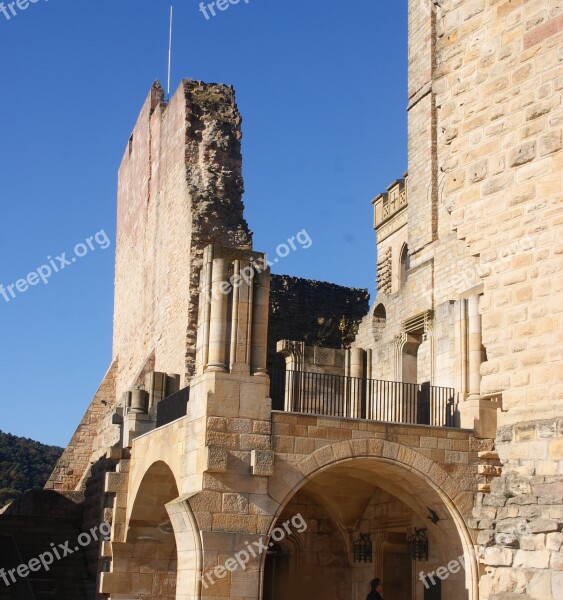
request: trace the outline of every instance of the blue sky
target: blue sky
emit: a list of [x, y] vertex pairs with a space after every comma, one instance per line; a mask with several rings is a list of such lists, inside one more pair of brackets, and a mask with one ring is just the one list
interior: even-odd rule
[[[166, 82], [169, 2], [158, 0], [40, 0], [8, 19], [0, 12], [0, 197], [1, 201], [0, 284], [11, 285], [44, 264], [65, 253], [103, 229], [112, 243], [104, 251], [93, 241], [84, 256], [37, 285], [0, 297], [0, 323], [2, 340], [0, 429], [47, 443], [66, 445], [110, 363], [112, 319], [117, 168], [141, 105], [154, 79]], [[406, 170], [407, 0], [311, 0], [243, 0], [206, 21], [196, 0], [175, 0], [172, 88], [184, 77], [234, 85], [242, 118], [246, 217], [254, 233], [255, 249], [272, 253], [275, 246], [305, 227], [314, 242], [311, 248], [294, 253], [276, 265], [275, 272], [368, 288], [374, 298], [375, 246], [370, 199]]]

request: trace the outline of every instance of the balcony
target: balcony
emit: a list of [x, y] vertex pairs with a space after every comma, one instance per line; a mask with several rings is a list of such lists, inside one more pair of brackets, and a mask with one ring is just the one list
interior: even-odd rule
[[271, 383], [270, 392], [274, 410], [283, 410], [290, 412], [361, 419], [408, 424], [416, 424], [446, 427], [459, 427], [456, 417], [456, 391], [452, 388], [432, 386], [428, 384], [415, 384], [348, 377], [344, 376], [309, 372], [272, 370], [269, 372]]
[[189, 400], [190, 387], [188, 386], [171, 395], [164, 398], [157, 404], [156, 427], [161, 427], [170, 423], [182, 417], [186, 416], [187, 412], [187, 404]]

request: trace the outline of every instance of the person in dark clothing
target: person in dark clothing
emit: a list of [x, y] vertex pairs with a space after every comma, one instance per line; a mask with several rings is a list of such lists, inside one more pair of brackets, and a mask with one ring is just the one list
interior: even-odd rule
[[376, 578], [370, 581], [371, 591], [367, 594], [366, 600], [383, 600], [382, 594], [383, 588], [380, 578]]

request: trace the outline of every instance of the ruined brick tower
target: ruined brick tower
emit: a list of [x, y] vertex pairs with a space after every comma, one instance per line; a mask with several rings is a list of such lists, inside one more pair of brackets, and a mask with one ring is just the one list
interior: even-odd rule
[[252, 236], [243, 217], [242, 195], [243, 191], [240, 118], [232, 88], [184, 80], [168, 104], [163, 102], [164, 91], [155, 83], [140, 113], [119, 170], [113, 357], [119, 360], [116, 389], [119, 397], [152, 356], [155, 371], [167, 370], [181, 375], [181, 385], [194, 373], [199, 273], [204, 247], [211, 243], [250, 249], [252, 245]]

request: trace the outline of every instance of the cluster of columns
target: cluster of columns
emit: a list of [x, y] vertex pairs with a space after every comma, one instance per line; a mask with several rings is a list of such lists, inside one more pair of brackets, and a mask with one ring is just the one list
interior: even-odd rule
[[204, 250], [203, 265], [200, 275], [200, 290], [196, 368], [198, 374], [205, 372], [227, 372], [245, 374], [266, 374], [267, 336], [269, 305], [270, 274], [265, 255], [253, 252], [211, 245]]

